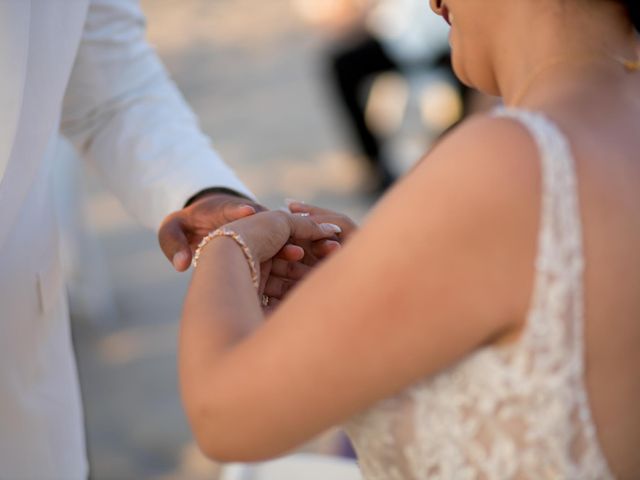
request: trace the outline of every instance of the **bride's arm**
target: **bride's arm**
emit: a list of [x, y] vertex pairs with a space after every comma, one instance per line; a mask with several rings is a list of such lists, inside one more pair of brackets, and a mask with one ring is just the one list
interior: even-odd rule
[[519, 125], [504, 119], [479, 119], [467, 124], [442, 142], [416, 170], [384, 199], [360, 231], [340, 251], [311, 274], [264, 324], [243, 254], [231, 239], [213, 242], [193, 279], [184, 310], [180, 355], [183, 399], [198, 442], [207, 455], [225, 461], [253, 461], [278, 455], [424, 377], [440, 371], [495, 338], [520, 327], [527, 310], [532, 283], [540, 198], [538, 157], [532, 141]]

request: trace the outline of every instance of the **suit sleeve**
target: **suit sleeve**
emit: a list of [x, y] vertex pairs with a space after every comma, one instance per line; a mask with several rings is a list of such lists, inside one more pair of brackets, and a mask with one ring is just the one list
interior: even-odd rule
[[61, 128], [63, 134], [71, 140], [84, 158], [94, 165], [128, 210], [145, 225], [157, 229], [166, 215], [181, 208], [189, 198], [199, 191], [213, 187], [230, 189], [251, 198], [251, 194], [213, 149], [210, 141], [202, 132], [194, 115], [170, 78], [155, 52], [145, 40], [145, 20], [137, 0], [91, 0], [84, 31], [64, 102]]

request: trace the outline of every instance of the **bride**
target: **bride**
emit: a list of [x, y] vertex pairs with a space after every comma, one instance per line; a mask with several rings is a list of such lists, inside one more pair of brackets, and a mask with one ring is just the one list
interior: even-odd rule
[[267, 211], [235, 222], [203, 239], [182, 319], [180, 358], [181, 389], [186, 410], [201, 448], [211, 457], [224, 461], [255, 461], [283, 454], [332, 425], [344, 424], [357, 451], [366, 480], [471, 479], [640, 479], [640, 378], [637, 369], [640, 364], [640, 157], [640, 66], [633, 22], [640, 23], [636, 0], [431, 0], [431, 8], [450, 24], [454, 66], [461, 81], [490, 94], [502, 96], [507, 108], [468, 120], [442, 140], [412, 172], [380, 202], [363, 227], [338, 252], [308, 275], [265, 320], [259, 297], [280, 288], [270, 274], [297, 276], [299, 268], [279, 257], [302, 258], [301, 246], [320, 239], [343, 239], [350, 231], [346, 220], [297, 205], [294, 214]]

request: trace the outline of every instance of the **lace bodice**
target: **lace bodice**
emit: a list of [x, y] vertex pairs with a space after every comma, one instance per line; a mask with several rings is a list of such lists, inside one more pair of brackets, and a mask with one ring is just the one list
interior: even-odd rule
[[530, 131], [538, 146], [542, 162], [543, 194], [534, 293], [524, 332], [518, 342], [502, 347], [491, 346], [478, 350], [451, 368], [408, 389], [400, 395], [386, 400], [351, 421], [345, 428], [355, 447], [365, 480], [415, 480], [590, 479], [597, 480], [613, 478], [598, 442], [584, 383], [583, 308], [583, 271], [582, 232], [574, 162], [568, 141], [552, 123], [540, 114], [518, 110], [500, 109], [494, 115], [517, 119]]

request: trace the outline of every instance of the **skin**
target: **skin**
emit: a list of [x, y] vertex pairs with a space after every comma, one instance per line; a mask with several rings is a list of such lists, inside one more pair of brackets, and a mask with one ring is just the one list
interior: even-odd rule
[[[245, 198], [225, 193], [213, 193], [201, 196], [189, 206], [166, 217], [158, 231], [158, 241], [164, 254], [178, 272], [184, 272], [190, 267], [193, 254], [203, 237], [212, 231], [235, 220], [266, 211], [264, 207]], [[269, 312], [273, 309], [300, 280], [315, 266], [329, 255], [339, 249], [342, 243], [356, 228], [354, 223], [344, 215], [307, 205], [301, 202], [294, 202], [292, 211], [309, 215], [320, 223], [332, 221], [344, 228], [340, 238], [323, 240], [316, 242], [306, 242], [301, 249], [289, 244], [282, 248], [275, 259], [266, 261], [262, 266], [265, 294], [271, 297]]]
[[[207, 455], [225, 461], [255, 461], [282, 454], [320, 432], [431, 375], [436, 374], [481, 347], [518, 341], [530, 305], [541, 203], [539, 154], [528, 132], [516, 121], [478, 116], [467, 121], [441, 141], [415, 169], [380, 202], [363, 227], [338, 252], [312, 272], [264, 322], [241, 250], [229, 239], [216, 240], [206, 248], [185, 302], [181, 331], [180, 374], [184, 404], [198, 443]], [[587, 388], [602, 447], [618, 478], [639, 478], [640, 464], [634, 448], [640, 443], [640, 380], [636, 370], [640, 362], [640, 253], [640, 218], [637, 214], [640, 188], [639, 139], [634, 126], [640, 124], [640, 80], [600, 51], [633, 58], [635, 42], [629, 22], [616, 2], [576, 0], [492, 1], [489, 9], [485, 0], [450, 0], [445, 4], [454, 17], [451, 39], [455, 70], [464, 81], [490, 94], [502, 94], [508, 104], [542, 112], [554, 120], [571, 140], [578, 172], [587, 266], [585, 280]], [[288, 242], [301, 243], [326, 238], [310, 218], [269, 211], [230, 224], [243, 237], [259, 262], [269, 261]], [[549, 65], [549, 59], [560, 56], [567, 60]]]
[[291, 213], [308, 217], [317, 224], [329, 223], [339, 226], [341, 231], [332, 238], [315, 242], [301, 241], [299, 243], [304, 253], [301, 258], [280, 258], [274, 259], [263, 293], [270, 298], [267, 312], [273, 312], [281, 302], [316, 266], [330, 255], [338, 251], [347, 240], [356, 232], [358, 227], [350, 218], [343, 214], [295, 200], [289, 200], [288, 206]]
[[224, 193], [213, 193], [200, 198], [187, 207], [166, 217], [159, 229], [158, 238], [161, 249], [177, 271], [182, 272], [187, 270], [191, 263], [193, 252], [203, 237], [213, 230], [232, 221], [254, 214], [259, 211], [264, 211], [264, 208], [257, 204], [244, 198]]

